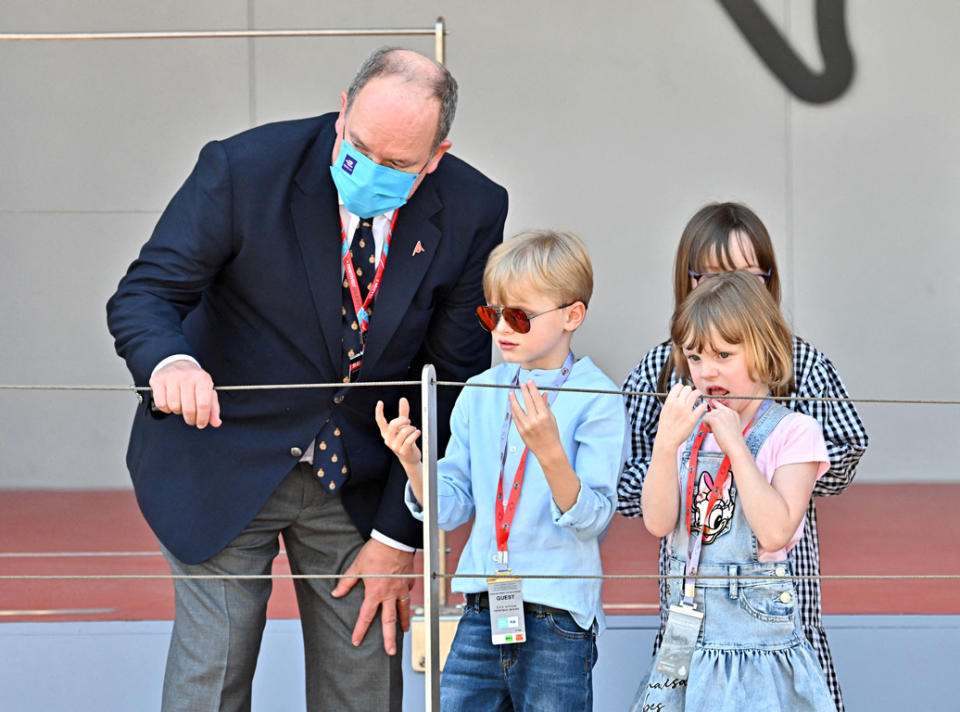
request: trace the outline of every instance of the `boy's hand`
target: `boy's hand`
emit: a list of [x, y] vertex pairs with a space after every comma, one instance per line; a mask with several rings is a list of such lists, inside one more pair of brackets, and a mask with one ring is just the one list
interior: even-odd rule
[[661, 411], [656, 439], [661, 441], [672, 450], [676, 450], [690, 435], [707, 408], [707, 402], [696, 403], [701, 396], [699, 391], [687, 385], [677, 383], [670, 389]]
[[541, 394], [532, 380], [520, 386], [524, 403], [522, 408], [513, 390], [509, 392], [510, 409], [519, 434], [528, 448], [537, 456], [538, 460], [542, 460], [549, 449], [561, 445], [557, 423], [548, 403], [546, 394]]
[[704, 417], [704, 422], [711, 430], [722, 452], [729, 454], [734, 447], [745, 442], [740, 425], [740, 417], [737, 412], [719, 402], [712, 401], [710, 410]]
[[384, 405], [382, 401], [377, 402], [375, 413], [376, 421], [385, 443], [395, 454], [404, 466], [418, 467], [422, 460], [421, 453], [416, 443], [420, 435], [420, 430], [414, 427], [409, 418], [409, 403], [406, 398], [401, 398], [399, 402], [399, 416], [388, 423], [384, 414]]

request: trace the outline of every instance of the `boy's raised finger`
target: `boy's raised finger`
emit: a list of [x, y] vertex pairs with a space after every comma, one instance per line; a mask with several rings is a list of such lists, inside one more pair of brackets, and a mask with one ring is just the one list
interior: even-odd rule
[[540, 409], [540, 405], [542, 401], [541, 395], [535, 383], [531, 380], [524, 385], [525, 404], [528, 412], [538, 413]]
[[520, 404], [515, 392], [510, 391], [508, 395], [511, 412], [512, 416], [515, 421], [523, 421], [526, 417], [527, 413]]
[[402, 446], [403, 449], [407, 449], [415, 445], [417, 441], [420, 436], [420, 432], [418, 429], [414, 428], [411, 433], [408, 434], [404, 440]]
[[384, 404], [382, 400], [378, 400], [375, 409], [375, 420], [381, 433], [382, 437], [386, 437], [387, 435], [388, 424], [384, 412]]

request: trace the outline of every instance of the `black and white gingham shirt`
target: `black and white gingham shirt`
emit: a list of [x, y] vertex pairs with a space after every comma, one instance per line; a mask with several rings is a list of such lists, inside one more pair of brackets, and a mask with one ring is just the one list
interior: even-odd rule
[[[848, 393], [833, 364], [812, 345], [795, 336], [793, 340], [795, 393], [798, 399], [782, 402], [786, 407], [813, 417], [820, 423], [827, 446], [830, 468], [817, 482], [813, 491], [814, 496], [836, 495], [844, 491], [854, 478], [856, 467], [868, 444], [868, 438], [858, 413], [851, 402], [810, 402], [802, 398], [848, 398]], [[618, 512], [629, 517], [641, 517], [641, 490], [651, 457], [662, 403], [654, 396], [626, 395], [626, 403], [632, 431], [630, 451], [618, 485]], [[818, 579], [796, 580], [802, 627], [818, 656], [840, 712], [844, 710], [841, 693], [822, 623], [821, 587]], [[811, 498], [802, 537], [790, 553], [795, 574], [819, 576], [820, 572], [819, 541], [815, 505]], [[670, 346], [668, 341], [652, 349], [631, 372], [623, 384], [623, 390], [629, 392], [656, 392], [658, 377], [669, 356]], [[659, 648], [666, 611], [665, 581], [660, 579], [661, 630], [656, 639], [654, 653]], [[660, 552], [660, 574], [667, 572], [667, 540], [662, 538]]]

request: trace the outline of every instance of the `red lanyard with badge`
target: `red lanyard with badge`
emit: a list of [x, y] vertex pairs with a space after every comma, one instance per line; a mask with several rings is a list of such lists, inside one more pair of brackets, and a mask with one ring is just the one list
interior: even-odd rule
[[[698, 453], [709, 430], [701, 420], [698, 432], [693, 441], [687, 471], [687, 481], [685, 503], [685, 524], [688, 538], [682, 602], [678, 605], [671, 605], [657, 662], [657, 672], [682, 680], [686, 679], [704, 615], [702, 611], [698, 611], [694, 600], [696, 575], [699, 569], [703, 539], [708, 529], [709, 514], [719, 498], [729, 476], [731, 464], [729, 457], [725, 455], [715, 478], [701, 522], [700, 531], [692, 535], [692, 518], [697, 477]], [[743, 431], [744, 436], [770, 405], [770, 401], [764, 401]]]
[[350, 370], [352, 372], [360, 368], [365, 344], [365, 336], [369, 328], [369, 314], [367, 310], [378, 292], [387, 260], [393, 232], [400, 209], [396, 209], [391, 222], [385, 236], [377, 269], [365, 299], [361, 298], [360, 288], [353, 262], [345, 227], [341, 218], [341, 252], [344, 274], [347, 279], [352, 302], [357, 318], [361, 344], [361, 351], [351, 359]]
[[[495, 503], [495, 530], [498, 549], [493, 559], [497, 566], [497, 575], [487, 579], [491, 621], [492, 641], [495, 645], [524, 642], [526, 638], [523, 603], [520, 578], [509, 577], [508, 558], [508, 543], [523, 480], [525, 465], [530, 448], [524, 448], [506, 503], [504, 503], [504, 473], [508, 449], [509, 430], [512, 423], [512, 415], [508, 402], [507, 412], [500, 437], [501, 459], [497, 495]], [[563, 385], [570, 375], [575, 359], [571, 351], [550, 388], [556, 389]], [[557, 389], [547, 392], [547, 404], [551, 406], [558, 394]], [[513, 389], [519, 385], [519, 368], [511, 383]]]

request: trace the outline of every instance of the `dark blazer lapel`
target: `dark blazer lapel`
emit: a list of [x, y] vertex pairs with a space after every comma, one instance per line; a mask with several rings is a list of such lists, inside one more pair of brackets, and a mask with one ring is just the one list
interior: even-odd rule
[[365, 350], [363, 373], [370, 374], [400, 325], [414, 296], [437, 252], [442, 232], [430, 219], [444, 208], [431, 180], [425, 180], [418, 188], [412, 200], [400, 209], [390, 247], [382, 284], [376, 298]]
[[[325, 364], [320, 354], [309, 354], [316, 364], [325, 365], [335, 373], [339, 373], [341, 360], [342, 299], [340, 269], [340, 226], [337, 194], [329, 170], [334, 137], [334, 132], [329, 130], [321, 133], [296, 176], [297, 189], [292, 192], [291, 207], [296, 235], [303, 259], [320, 329], [327, 347], [329, 363]], [[313, 328], [308, 323], [303, 328]]]

